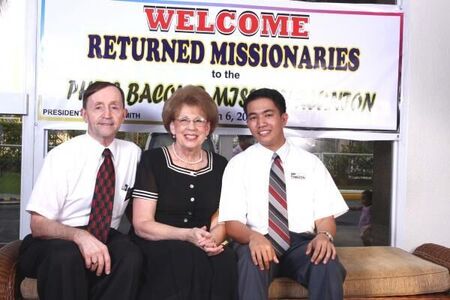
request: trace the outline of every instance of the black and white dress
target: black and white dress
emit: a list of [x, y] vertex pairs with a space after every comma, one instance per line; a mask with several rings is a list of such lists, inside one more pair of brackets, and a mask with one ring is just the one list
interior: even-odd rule
[[[201, 249], [189, 242], [177, 240], [168, 240], [152, 241], [141, 238], [132, 233], [134, 240], [144, 253], [144, 276], [139, 299], [155, 299], [159, 300], [170, 299], [191, 300], [214, 299], [236, 299], [237, 272], [235, 257], [233, 251], [227, 247], [221, 254], [214, 256], [209, 256]], [[207, 166], [198, 170], [192, 170], [180, 167], [174, 164], [166, 147], [144, 151], [138, 168], [133, 196], [151, 201], [157, 201], [155, 220], [161, 223], [182, 228], [189, 228], [207, 226], [209, 230], [211, 216], [217, 211], [219, 204], [223, 172], [227, 163], [226, 158], [211, 152], [207, 152]]]

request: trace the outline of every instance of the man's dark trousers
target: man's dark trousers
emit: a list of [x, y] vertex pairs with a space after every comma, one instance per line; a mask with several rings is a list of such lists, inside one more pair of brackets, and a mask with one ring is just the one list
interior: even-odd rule
[[143, 260], [139, 249], [130, 241], [128, 236], [111, 228], [106, 246], [107, 245], [111, 260], [111, 274], [98, 276], [86, 268], [84, 260], [77, 245], [73, 242], [59, 239], [51, 239], [47, 240], [34, 238], [30, 235], [25, 238], [21, 246], [19, 260], [19, 269], [25, 277], [38, 278], [38, 292], [40, 299], [47, 300], [114, 300], [135, 299], [138, 290]]
[[252, 261], [248, 244], [242, 245], [235, 242], [233, 246], [237, 254], [238, 259], [239, 299], [245, 300], [268, 299], [268, 287], [273, 278], [278, 277], [289, 277], [308, 288], [309, 299], [314, 300], [343, 300], [343, 283], [345, 278], [346, 272], [344, 268], [337, 258], [335, 260], [331, 260], [325, 264], [321, 263], [316, 265], [310, 262], [311, 257], [305, 254], [308, 243], [315, 237], [311, 234], [299, 234], [290, 232], [291, 245], [287, 252], [282, 256], [279, 264], [272, 263], [269, 271], [261, 271]]

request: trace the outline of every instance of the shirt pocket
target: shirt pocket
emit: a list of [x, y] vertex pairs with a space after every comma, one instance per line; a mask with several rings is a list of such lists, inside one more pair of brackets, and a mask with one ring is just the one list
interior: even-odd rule
[[117, 206], [117, 212], [116, 210], [117, 215], [121, 216], [125, 211], [126, 208], [129, 203], [129, 201], [131, 198], [131, 189], [126, 190], [122, 190], [122, 188], [119, 192], [119, 202]]
[[315, 212], [314, 197], [314, 189], [310, 179], [305, 172], [293, 171], [286, 174], [288, 204], [289, 226], [290, 230], [300, 233], [301, 232], [308, 232], [313, 230], [314, 226], [314, 216]]
[[288, 196], [288, 205], [293, 208], [295, 207], [295, 209], [304, 208], [310, 209], [312, 205], [313, 197], [314, 199], [313, 190], [313, 186], [307, 175], [301, 171], [290, 170], [285, 174], [286, 184], [286, 192]]

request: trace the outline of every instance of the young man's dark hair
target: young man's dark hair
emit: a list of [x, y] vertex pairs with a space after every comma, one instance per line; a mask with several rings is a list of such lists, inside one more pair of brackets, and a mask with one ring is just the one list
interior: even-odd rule
[[282, 114], [286, 112], [286, 103], [284, 98], [282, 94], [276, 90], [275, 89], [261, 88], [250, 93], [246, 99], [244, 100], [244, 104], [243, 108], [245, 113], [247, 114], [247, 107], [250, 102], [257, 99], [262, 98], [266, 98], [271, 99], [279, 110], [281, 115]]
[[119, 91], [121, 95], [122, 99], [122, 103], [125, 108], [125, 103], [124, 98], [125, 98], [123, 90], [117, 85], [110, 82], [98, 81], [96, 81], [88, 86], [88, 88], [83, 92], [82, 106], [85, 110], [86, 109], [87, 101], [90, 96], [100, 90], [107, 87], [111, 86], [116, 87]]

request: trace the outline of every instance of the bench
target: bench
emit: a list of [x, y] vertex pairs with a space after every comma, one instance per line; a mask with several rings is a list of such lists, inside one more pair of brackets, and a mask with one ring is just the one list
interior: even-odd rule
[[[413, 254], [398, 248], [385, 246], [363, 247], [337, 247], [337, 251], [341, 261], [347, 271], [347, 275], [344, 285], [344, 294], [346, 298], [382, 297], [426, 294], [444, 292], [448, 292], [450, 288], [450, 249], [445, 247], [433, 244], [424, 244], [416, 249]], [[16, 270], [18, 253], [21, 241], [14, 241], [0, 249], [0, 300], [37, 299], [37, 293], [36, 280], [22, 277]], [[280, 299], [302, 299], [307, 298], [307, 290], [299, 284], [287, 278], [278, 278], [271, 284], [269, 294], [271, 300]]]

